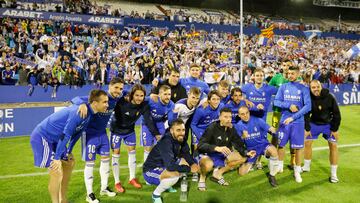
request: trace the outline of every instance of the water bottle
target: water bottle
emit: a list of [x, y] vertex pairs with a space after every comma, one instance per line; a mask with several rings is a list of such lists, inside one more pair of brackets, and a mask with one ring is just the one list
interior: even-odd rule
[[186, 177], [186, 175], [182, 177], [181, 186], [180, 202], [185, 202], [187, 201], [187, 197], [188, 183]]

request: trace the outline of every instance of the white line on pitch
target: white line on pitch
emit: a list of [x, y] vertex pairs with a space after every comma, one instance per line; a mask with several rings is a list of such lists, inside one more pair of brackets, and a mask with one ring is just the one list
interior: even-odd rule
[[[22, 177], [39, 176], [48, 175], [48, 172], [39, 172], [37, 173], [30, 173], [24, 174], [8, 175], [0, 176], [0, 179], [6, 179]], [[360, 142], [359, 144], [352, 144], [338, 145], [338, 148], [345, 148], [354, 147], [358, 147], [360, 146]], [[326, 150], [328, 149], [328, 146], [324, 146], [326, 147], [317, 147], [313, 148], [313, 151], [317, 151]], [[77, 173], [85, 171], [82, 169], [76, 169], [78, 170], [73, 170], [73, 173]], [[122, 166], [118, 166], [122, 169], [128, 168], [128, 166], [124, 165]], [[137, 168], [142, 167], [142, 164], [137, 164]], [[95, 170], [98, 170], [98, 168], [95, 168]]]

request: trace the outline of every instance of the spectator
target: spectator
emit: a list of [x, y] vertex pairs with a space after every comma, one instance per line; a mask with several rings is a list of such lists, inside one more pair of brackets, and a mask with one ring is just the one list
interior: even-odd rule
[[6, 69], [2, 71], [2, 83], [5, 85], [14, 85], [16, 82], [15, 78], [14, 80], [15, 72], [10, 66], [11, 65], [6, 65], [5, 68]]
[[18, 85], [23, 86], [27, 86], [28, 84], [27, 77], [29, 70], [30, 68], [31, 70], [31, 66], [29, 66], [25, 64], [23, 64], [18, 72], [19, 77], [18, 84]]

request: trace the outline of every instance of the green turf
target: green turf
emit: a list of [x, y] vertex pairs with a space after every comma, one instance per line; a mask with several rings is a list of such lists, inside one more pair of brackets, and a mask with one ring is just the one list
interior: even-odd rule
[[[311, 172], [302, 174], [303, 181], [300, 185], [293, 180], [292, 172], [287, 169], [281, 174], [277, 175], [279, 187], [274, 189], [269, 185], [265, 176], [267, 169], [254, 171], [243, 177], [239, 177], [234, 171], [225, 175], [225, 179], [229, 181], [231, 185], [223, 188], [207, 179], [208, 190], [204, 192], [199, 192], [196, 187], [196, 183], [190, 182], [190, 188], [188, 202], [222, 202], [226, 203], [239, 202], [359, 202], [360, 182], [360, 147], [339, 148], [340, 156], [338, 174], [340, 181], [337, 185], [328, 183], [329, 169], [328, 150], [314, 151]], [[51, 202], [47, 190], [48, 175], [37, 175], [24, 177], [0, 178], [0, 203], [27, 202], [36, 203]], [[0, 176], [46, 172], [47, 170], [33, 167], [33, 159], [28, 137], [17, 137], [0, 139]], [[94, 170], [94, 191], [102, 202], [151, 202], [150, 196], [155, 187], [144, 185], [143, 189], [139, 190], [134, 189], [126, 183], [128, 178], [128, 168], [120, 169], [121, 176], [120, 178], [127, 190], [125, 194], [120, 194], [113, 198], [99, 196], [100, 179], [98, 171]], [[341, 107], [342, 117], [342, 122], [340, 130], [340, 145], [360, 143], [359, 129], [360, 111], [360, 106]], [[85, 202], [85, 188], [82, 172], [74, 172], [71, 180], [68, 197], [71, 202]], [[85, 163], [80, 160], [80, 144], [76, 145], [74, 152], [77, 161], [75, 169], [83, 169]], [[179, 192], [171, 194], [167, 193], [163, 194], [164, 202], [179, 202]], [[120, 166], [127, 166], [127, 155], [123, 149], [120, 160]], [[328, 145], [322, 138], [314, 143], [314, 147], [325, 146]], [[142, 162], [142, 148], [138, 146], [137, 155], [138, 163]], [[141, 173], [141, 168], [137, 168], [137, 175], [142, 183], [144, 183]], [[113, 179], [110, 175], [109, 183], [113, 188]], [[266, 159], [261, 160], [267, 166]], [[96, 162], [97, 168], [100, 162]], [[137, 135], [140, 128], [137, 128]]]

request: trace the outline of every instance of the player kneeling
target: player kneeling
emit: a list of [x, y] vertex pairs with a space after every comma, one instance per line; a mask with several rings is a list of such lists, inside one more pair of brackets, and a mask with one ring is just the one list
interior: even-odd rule
[[[210, 179], [214, 181], [223, 186], [229, 185], [229, 183], [223, 179], [223, 174], [226, 172], [236, 167], [245, 162], [248, 156], [252, 158], [256, 155], [256, 152], [253, 150], [249, 152], [246, 151], [246, 147], [239, 136], [236, 131], [233, 127], [231, 123], [232, 119], [232, 111], [228, 108], [224, 108], [220, 110], [220, 114], [219, 121], [212, 123], [205, 131], [199, 142], [198, 149], [201, 154], [200, 165], [201, 171], [198, 186], [199, 191], [206, 191], [206, 184], [205, 182], [207, 173], [213, 170], [213, 173]], [[230, 150], [234, 147], [237, 151]]]
[[270, 156], [269, 165], [269, 169], [270, 171], [268, 175], [269, 181], [272, 186], [275, 187], [277, 186], [277, 182], [275, 176], [278, 171], [278, 158], [277, 149], [272, 145], [268, 141], [266, 136], [267, 132], [271, 132], [273, 135], [276, 131], [275, 127], [271, 127], [267, 124], [260, 118], [255, 117], [250, 115], [249, 109], [245, 105], [239, 108], [238, 114], [241, 119], [235, 126], [239, 134], [241, 134], [244, 141], [247, 147], [247, 150], [252, 150], [256, 151], [256, 156], [252, 158], [247, 159], [247, 162], [239, 168], [239, 173], [241, 176], [247, 174], [251, 168], [253, 164], [260, 155]]
[[194, 161], [190, 153], [190, 149], [188, 145], [184, 140], [185, 134], [185, 126], [184, 122], [180, 119], [175, 119], [172, 123], [169, 133], [168, 131], [154, 147], [151, 151], [146, 160], [143, 167], [143, 175], [146, 182], [153, 185], [157, 185], [157, 186], [152, 195], [152, 199], [154, 203], [162, 203], [161, 195], [164, 191], [168, 190], [170, 192], [177, 192], [171, 187], [176, 184], [180, 177], [180, 173], [187, 173], [191, 171], [193, 173], [197, 173], [199, 169], [198, 165]]

